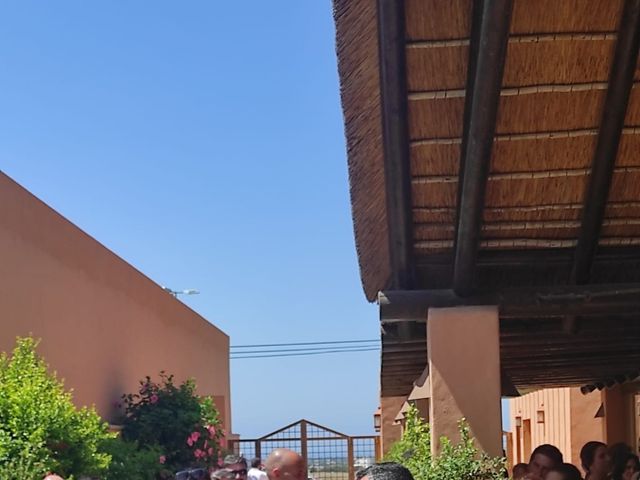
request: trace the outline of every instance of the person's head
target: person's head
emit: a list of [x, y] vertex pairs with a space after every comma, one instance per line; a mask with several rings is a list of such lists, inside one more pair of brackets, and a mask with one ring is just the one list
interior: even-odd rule
[[608, 447], [609, 452], [613, 466], [624, 462], [628, 455], [633, 453], [632, 448], [624, 442], [620, 442], [612, 445]]
[[246, 480], [247, 476], [247, 462], [245, 458], [240, 455], [230, 454], [225, 457], [223, 461], [223, 467], [228, 470], [232, 472], [235, 480]]
[[546, 474], [549, 470], [562, 464], [563, 462], [563, 458], [562, 454], [558, 448], [549, 444], [544, 444], [535, 448], [530, 457], [528, 468], [529, 473], [544, 478]]
[[194, 468], [192, 469], [184, 470], [176, 473], [175, 478], [177, 480], [206, 480], [208, 477], [207, 470], [203, 468]]
[[616, 462], [614, 463], [612, 473], [612, 478], [615, 480], [630, 480], [635, 472], [640, 471], [640, 462], [637, 456], [631, 453], [627, 453], [624, 457], [618, 457]]
[[46, 480], [64, 480], [63, 478], [57, 475], [53, 474], [49, 474], [43, 479]]
[[265, 469], [268, 476], [269, 480], [307, 480], [307, 468], [304, 460], [300, 455], [293, 451], [288, 449], [274, 449], [265, 462]]
[[555, 467], [554, 467], [548, 471], [544, 477], [544, 480], [582, 480], [581, 474], [577, 467], [568, 463], [564, 463], [560, 465]]
[[611, 471], [611, 465], [610, 456], [607, 447], [604, 443], [596, 441], [590, 441], [583, 446], [580, 452], [580, 458], [583, 469], [592, 476], [605, 476]]
[[514, 466], [512, 470], [512, 476], [514, 480], [518, 480], [524, 477], [528, 472], [528, 465], [525, 463], [519, 463], [515, 465]]
[[414, 480], [410, 471], [400, 464], [391, 462], [381, 463], [370, 466], [357, 472], [356, 475], [357, 480]]
[[214, 471], [210, 475], [210, 479], [213, 480], [235, 480], [235, 474], [230, 470], [225, 468]]
[[256, 457], [252, 459], [251, 463], [251, 467], [254, 468], [260, 468], [260, 467], [262, 464], [261, 458], [257, 457]]

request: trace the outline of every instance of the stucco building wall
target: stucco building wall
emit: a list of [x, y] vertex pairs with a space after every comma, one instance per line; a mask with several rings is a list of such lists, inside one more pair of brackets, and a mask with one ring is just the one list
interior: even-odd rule
[[[512, 439], [513, 463], [527, 462], [532, 449], [541, 444], [548, 443], [555, 445], [561, 450], [566, 461], [580, 466], [580, 450], [587, 441], [600, 441], [610, 445], [619, 442], [624, 442], [636, 449], [638, 448], [636, 427], [638, 411], [634, 411], [634, 402], [637, 402], [640, 384], [634, 383], [592, 392], [586, 395], [582, 394], [579, 388], [561, 388], [541, 390], [510, 400], [510, 419]], [[538, 421], [542, 419], [537, 412], [543, 412], [543, 422]]]
[[148, 374], [154, 377], [162, 370], [173, 373], [178, 381], [191, 377], [196, 379], [199, 393], [214, 396], [218, 403], [227, 431], [231, 431], [229, 361], [229, 339], [227, 335], [163, 290], [159, 286], [0, 172], [0, 350], [6, 351], [13, 348], [16, 336], [32, 335], [42, 340], [38, 351], [73, 391], [77, 405], [95, 405], [99, 413], [107, 420], [114, 418], [114, 404], [122, 393], [137, 390], [139, 380]]

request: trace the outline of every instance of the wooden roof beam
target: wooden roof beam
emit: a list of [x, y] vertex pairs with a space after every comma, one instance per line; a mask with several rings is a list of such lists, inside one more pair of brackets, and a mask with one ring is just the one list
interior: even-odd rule
[[579, 286], [533, 287], [484, 292], [479, 291], [470, 296], [462, 297], [452, 290], [437, 290], [387, 291], [379, 293], [380, 319], [383, 326], [387, 325], [426, 322], [428, 308], [444, 308], [460, 306], [499, 305], [500, 318], [526, 318], [561, 317], [566, 315], [599, 316], [610, 317], [614, 315], [639, 315], [640, 307], [640, 284], [615, 284], [613, 285], [589, 285]]
[[463, 134], [464, 155], [461, 160], [462, 171], [458, 207], [458, 219], [456, 230], [453, 288], [460, 295], [469, 295], [473, 287], [476, 259], [478, 253], [485, 195], [502, 81], [513, 1], [509, 0], [483, 0], [478, 45], [471, 45], [471, 52], [477, 47], [477, 59], [470, 63], [471, 70], [475, 61], [475, 70], [472, 82], [468, 80], [467, 86], [473, 85], [472, 90], [466, 93], [472, 97], [465, 105], [465, 122]]
[[393, 288], [406, 289], [411, 287], [413, 281], [411, 187], [407, 106], [407, 98], [405, 48], [405, 23], [404, 2], [395, 0], [377, 0], [378, 16], [379, 55], [384, 155], [385, 186], [391, 274], [390, 284]]
[[616, 158], [638, 58], [640, 42], [640, 0], [627, 0], [623, 9], [614, 56], [610, 72], [607, 92], [595, 150], [592, 162], [589, 184], [585, 194], [581, 227], [576, 247], [570, 282], [578, 285], [588, 283], [592, 264], [598, 244]]

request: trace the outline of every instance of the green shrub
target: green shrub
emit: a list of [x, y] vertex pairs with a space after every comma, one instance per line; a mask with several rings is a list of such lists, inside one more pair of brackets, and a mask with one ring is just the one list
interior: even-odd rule
[[137, 442], [130, 442], [117, 438], [107, 440], [104, 446], [104, 450], [111, 455], [112, 459], [111, 463], [107, 472], [102, 480], [153, 480], [166, 472], [162, 459], [162, 453], [159, 447], [141, 448]]
[[440, 454], [436, 457], [432, 457], [431, 450], [431, 435], [428, 423], [421, 419], [416, 408], [412, 406], [405, 416], [406, 422], [402, 438], [392, 446], [385, 458], [386, 461], [394, 461], [402, 464], [410, 470], [416, 480], [503, 480], [506, 466], [504, 458], [493, 458], [479, 452], [475, 446], [466, 423], [462, 420], [459, 425], [461, 439], [459, 443], [455, 444], [445, 438], [441, 439], [442, 448]]
[[158, 447], [164, 458], [165, 467], [173, 471], [192, 466], [207, 467], [216, 465], [220, 449], [220, 440], [223, 433], [220, 426], [219, 415], [210, 397], [201, 397], [196, 394], [194, 380], [188, 380], [180, 385], [174, 385], [173, 376], [160, 372], [160, 383], [154, 383], [149, 376], [141, 381], [138, 393], [123, 396], [125, 407], [125, 416], [122, 433], [124, 440], [133, 441], [144, 447]]
[[0, 479], [18, 478], [22, 480], [41, 479], [47, 471], [54, 471], [64, 477], [101, 475], [110, 463], [110, 456], [99, 450], [99, 446], [110, 436], [107, 426], [93, 409], [84, 408], [77, 410], [73, 404], [71, 394], [65, 391], [63, 384], [54, 374], [49, 374], [47, 365], [35, 352], [38, 342], [30, 338], [19, 338], [11, 357], [4, 353], [0, 356]]

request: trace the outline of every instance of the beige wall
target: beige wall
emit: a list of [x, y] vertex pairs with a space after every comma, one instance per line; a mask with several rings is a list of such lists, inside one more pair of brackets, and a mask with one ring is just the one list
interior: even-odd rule
[[8, 178], [0, 172], [0, 351], [12, 350], [16, 336], [34, 335], [42, 340], [38, 351], [74, 391], [74, 399], [78, 405], [94, 405], [107, 420], [113, 415], [113, 404], [121, 394], [135, 390], [140, 379], [147, 375], [155, 376], [161, 369], [173, 374], [180, 380], [194, 376], [200, 393], [223, 398], [222, 415], [230, 432], [229, 337], [182, 303], [163, 291], [160, 287]]

